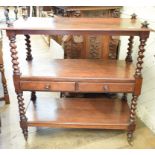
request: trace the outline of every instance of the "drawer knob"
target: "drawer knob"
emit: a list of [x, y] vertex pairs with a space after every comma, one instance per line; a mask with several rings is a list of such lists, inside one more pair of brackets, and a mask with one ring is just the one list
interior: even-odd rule
[[49, 90], [50, 88], [50, 84], [46, 84], [44, 88], [45, 90]]
[[103, 88], [104, 91], [108, 91], [108, 86], [106, 85], [104, 85]]

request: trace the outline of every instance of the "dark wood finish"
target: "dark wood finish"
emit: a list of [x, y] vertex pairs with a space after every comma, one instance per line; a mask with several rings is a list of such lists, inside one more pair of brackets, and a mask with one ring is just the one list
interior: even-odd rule
[[148, 37], [148, 36], [143, 35], [145, 36], [140, 36], [140, 42], [138, 55], [136, 67], [135, 77], [136, 81], [136, 85], [135, 90], [133, 94], [133, 97], [131, 103], [130, 120], [130, 124], [127, 136], [128, 136], [128, 141], [131, 142], [133, 138], [133, 133], [135, 129], [136, 125], [135, 121], [136, 115], [135, 111], [136, 109], [138, 96], [140, 95], [142, 82], [142, 73], [141, 73], [143, 61], [145, 48], [144, 50], [144, 48], [146, 44], [145, 44]]
[[31, 45], [30, 36], [29, 35], [25, 35], [26, 39], [25, 38], [26, 44], [25, 42], [27, 53], [26, 61], [27, 59], [27, 61], [31, 61], [33, 59], [31, 51]]
[[36, 93], [37, 92], [33, 91], [31, 93], [31, 98], [30, 99], [34, 102], [35, 102], [37, 98]]
[[[101, 58], [108, 59], [106, 58], [116, 59], [118, 54], [119, 38], [117, 38], [113, 39], [112, 37], [99, 35], [87, 35], [81, 36], [83, 35], [78, 36], [81, 41], [79, 41], [79, 39], [74, 39], [78, 37], [73, 35], [69, 35], [66, 42], [65, 40], [64, 42], [65, 35], [62, 40], [64, 47], [65, 58]], [[121, 7], [117, 6], [107, 7], [109, 6], [62, 6], [60, 7], [52, 7], [52, 9], [55, 15], [59, 16], [76, 17], [80, 17], [107, 18], [118, 18], [120, 17], [120, 13]], [[59, 42], [57, 38], [56, 40], [58, 42]]]
[[21, 80], [20, 85], [21, 90], [26, 91], [32, 90], [41, 91], [58, 91], [77, 92], [96, 92], [100, 93], [107, 92], [129, 92], [133, 92], [134, 88], [134, 83], [94, 83], [88, 82], [90, 83], [82, 82], [49, 82], [51, 81], [43, 82], [26, 81], [22, 81]]
[[[55, 81], [67, 82], [71, 81], [76, 82], [74, 81], [99, 82], [117, 82], [121, 83], [124, 82], [134, 83], [135, 81], [134, 75], [135, 71], [135, 68], [133, 64], [127, 63], [123, 60], [105, 60], [105, 61], [101, 59], [60, 59], [52, 60], [51, 58], [44, 60], [41, 58], [39, 58], [32, 61], [34, 62], [30, 64], [26, 62], [25, 63], [23, 62], [21, 66], [22, 70], [23, 70], [21, 78], [22, 81], [33, 81], [37, 80], [42, 81], [46, 80], [47, 81]], [[42, 63], [43, 64], [39, 67], [37, 66]]]
[[29, 139], [28, 138], [28, 131], [27, 118], [25, 114], [26, 114], [24, 104], [23, 94], [21, 93], [17, 93], [17, 97], [19, 110], [20, 120], [20, 126], [22, 129], [25, 140]]
[[126, 84], [122, 83], [85, 83], [83, 82], [82, 84], [82, 82], [78, 84], [78, 91], [81, 92], [106, 92], [104, 93], [111, 92], [118, 92], [116, 93], [121, 92], [119, 93], [124, 92], [133, 92], [134, 88], [134, 84], [132, 83], [126, 83], [128, 84], [124, 83]]
[[60, 99], [49, 98], [51, 99], [47, 99], [45, 103], [41, 103], [42, 100], [40, 98], [36, 105], [30, 104], [27, 110], [28, 126], [43, 126], [54, 127], [75, 128], [88, 128], [109, 129], [122, 129], [126, 130], [128, 129], [129, 119], [129, 111], [130, 111], [127, 103], [125, 102], [121, 103], [120, 100], [116, 99], [95, 99], [91, 98], [86, 100], [81, 98], [81, 99], [77, 98], [73, 99], [66, 98]]
[[[22, 20], [18, 20], [14, 23], [14, 27], [10, 27], [6, 28], [8, 36], [10, 40], [11, 54], [13, 66], [14, 78], [14, 83], [17, 94], [21, 124], [21, 126], [26, 140], [27, 138], [27, 126], [43, 126], [66, 127], [74, 127], [79, 128], [82, 126], [86, 128], [99, 128], [122, 129], [128, 130], [128, 140], [131, 140], [136, 126], [135, 117], [135, 112], [137, 99], [140, 94], [142, 82], [142, 67], [145, 48], [144, 48], [146, 41], [149, 36], [150, 29], [145, 27], [141, 27], [141, 23], [137, 20], [133, 19], [113, 19], [109, 18], [105, 19], [79, 18], [53, 18], [49, 20], [48, 18], [31, 18], [23, 22], [22, 26], [20, 23]], [[18, 34], [70, 34], [93, 34], [117, 35], [140, 36], [140, 43], [136, 67], [135, 71], [133, 65], [133, 64], [125, 61], [113, 60], [107, 60], [103, 61], [102, 59], [96, 60], [80, 59], [58, 60], [52, 60], [49, 58], [43, 61], [34, 59], [31, 64], [27, 62], [24, 65], [24, 71], [21, 76], [15, 42], [15, 35]], [[110, 100], [102, 103], [95, 100], [94, 102], [90, 99], [82, 99], [82, 103], [80, 106], [80, 101], [67, 100], [67, 102], [62, 104], [55, 105], [57, 116], [53, 115], [53, 120], [47, 121], [46, 120], [42, 121], [41, 112], [42, 108], [46, 106], [42, 104], [37, 105], [40, 110], [36, 112], [33, 106], [34, 113], [31, 114], [32, 121], [28, 120], [25, 115], [24, 101], [22, 95], [22, 86], [26, 87], [27, 86], [23, 83], [26, 82], [28, 86], [26, 89], [31, 91], [35, 90], [34, 86], [41, 90], [44, 82], [49, 82], [48, 89], [53, 92], [53, 82], [57, 88], [57, 82], [64, 82], [65, 84], [68, 82], [75, 82], [75, 90], [78, 90], [80, 85], [85, 82], [85, 86], [94, 89], [97, 91], [101, 89], [102, 84], [106, 83], [108, 85], [103, 85], [103, 89], [108, 91], [110, 90], [123, 91], [132, 92], [133, 98], [131, 102], [131, 106], [129, 112], [125, 100], [119, 100], [119, 102], [115, 102], [115, 100], [110, 99]], [[63, 86], [61, 83], [59, 89], [69, 88], [68, 85]], [[72, 113], [68, 113], [68, 109], [72, 108], [74, 106]], [[63, 106], [71, 105], [68, 108], [62, 109]], [[41, 84], [37, 86], [32, 84], [38, 82]], [[94, 108], [96, 104], [97, 108], [94, 116]], [[70, 121], [68, 119], [72, 120], [72, 124], [65, 124]], [[50, 115], [46, 115], [44, 118], [48, 119]], [[75, 125], [74, 122], [79, 120], [80, 122]], [[78, 112], [74, 109], [79, 106]], [[83, 87], [83, 89], [90, 92], [88, 89]], [[80, 121], [77, 117], [79, 113]], [[42, 62], [47, 62], [47, 65], [46, 65]], [[37, 68], [42, 65], [43, 68]], [[47, 114], [48, 111], [43, 111]], [[91, 127], [90, 123], [94, 124]], [[39, 65], [36, 64], [37, 60]], [[25, 67], [28, 66], [29, 70]], [[84, 103], [87, 106], [83, 106]], [[48, 66], [48, 61], [50, 62]], [[101, 120], [101, 122], [97, 121]]]
[[133, 23], [131, 19], [115, 18], [68, 18], [62, 17], [48, 18], [31, 17], [33, 18], [29, 18], [26, 20], [20, 19], [14, 22], [14, 26], [5, 28], [7, 32], [11, 31], [17, 34], [45, 34], [55, 34], [59, 35], [68, 34], [98, 34], [103, 35], [101, 34], [110, 35], [119, 35], [124, 36], [124, 35], [128, 36], [135, 35], [133, 36], [138, 36], [142, 33], [144, 35], [148, 35], [148, 34], [150, 30], [147, 28], [141, 28], [141, 23], [139, 20], [135, 20]]
[[138, 96], [134, 95], [133, 96], [131, 103], [131, 107], [130, 110], [131, 108], [130, 113], [130, 124], [128, 130], [127, 136], [129, 144], [130, 143], [131, 143], [133, 139], [133, 133], [135, 129], [136, 125], [135, 120], [136, 116], [135, 111], [136, 109]]
[[144, 55], [144, 51], [145, 51], [144, 47], [145, 47], [148, 36], [143, 36], [145, 37], [141, 36], [140, 37], [140, 42], [138, 55], [136, 67], [135, 77], [142, 77], [142, 73], [141, 73], [143, 61]]
[[133, 61], [132, 58], [132, 53], [133, 43], [134, 37], [132, 36], [129, 37], [128, 50], [127, 55], [125, 60], [128, 62], [132, 62]]
[[127, 93], [123, 93], [123, 95], [121, 99], [122, 99], [122, 100], [127, 102]]
[[75, 91], [75, 82], [47, 82], [49, 81], [45, 82], [41, 82], [27, 81], [21, 81], [20, 84], [21, 89], [25, 91], [27, 90], [31, 90], [44, 91], [61, 91], [59, 90], [64, 91]]
[[0, 101], [4, 100], [6, 104], [9, 104], [10, 102], [8, 91], [7, 86], [7, 84], [4, 71], [3, 55], [2, 50], [2, 40], [0, 36], [0, 65], [1, 79], [2, 84], [4, 93], [4, 97], [0, 97]]
[[93, 11], [100, 10], [104, 10], [117, 9], [122, 7], [120, 6], [56, 6], [58, 7], [54, 7], [60, 9], [67, 11], [80, 11], [78, 10], [83, 11], [90, 11], [95, 10]]
[[27, 140], [28, 136], [27, 120], [26, 116], [25, 115], [25, 109], [24, 104], [23, 100], [24, 102], [22, 91], [21, 92], [19, 83], [20, 79], [20, 74], [21, 76], [19, 65], [17, 53], [16, 49], [17, 47], [15, 43], [16, 41], [16, 37], [15, 35], [11, 35], [9, 36], [10, 44], [10, 50], [12, 59], [13, 67], [13, 73], [14, 73], [13, 75], [15, 88], [17, 95], [18, 105], [19, 109], [20, 121], [20, 125], [22, 129], [24, 136], [25, 140]]
[[[26, 44], [25, 42], [27, 53], [26, 60], [28, 61], [32, 61], [33, 57], [32, 58], [31, 47], [30, 35], [25, 35], [26, 39], [25, 37]], [[36, 94], [33, 90], [33, 92], [31, 92], [31, 100], [35, 102], [35, 101], [37, 97], [36, 98]]]

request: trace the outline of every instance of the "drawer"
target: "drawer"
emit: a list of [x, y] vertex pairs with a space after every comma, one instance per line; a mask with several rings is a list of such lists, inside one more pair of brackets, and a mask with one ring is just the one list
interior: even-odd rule
[[75, 91], [75, 82], [42, 82], [26, 81], [21, 81], [20, 84], [21, 89], [24, 90], [34, 90], [38, 91], [36, 90], [41, 91]]
[[125, 83], [84, 83], [80, 82], [82, 83], [78, 83], [77, 90], [79, 92], [119, 92], [117, 93], [122, 92], [133, 92], [134, 88], [134, 83], [127, 83], [129, 84]]

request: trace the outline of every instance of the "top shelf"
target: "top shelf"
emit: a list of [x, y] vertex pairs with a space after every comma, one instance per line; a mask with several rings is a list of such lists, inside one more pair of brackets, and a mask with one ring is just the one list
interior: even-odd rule
[[13, 31], [17, 34], [98, 34], [119, 35], [131, 35], [138, 36], [142, 33], [146, 35], [149, 35], [150, 28], [141, 28], [141, 24], [142, 22], [136, 19], [116, 18], [75, 18], [61, 17], [47, 18], [35, 17], [31, 17], [26, 20], [25, 21], [22, 17], [13, 23], [13, 26], [9, 27], [5, 27], [4, 29]]
[[104, 10], [115, 9], [122, 8], [122, 6], [58, 6], [56, 7], [64, 10], [67, 11], [80, 11], [78, 10], [83, 11], [92, 11], [95, 10], [93, 11], [100, 10]]

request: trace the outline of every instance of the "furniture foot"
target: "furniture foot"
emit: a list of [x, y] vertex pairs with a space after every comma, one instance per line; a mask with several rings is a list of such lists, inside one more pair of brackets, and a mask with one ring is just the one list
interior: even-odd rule
[[26, 59], [27, 61], [31, 61], [33, 58], [31, 52], [31, 45], [30, 36], [29, 35], [25, 35], [26, 39], [25, 38], [26, 44], [25, 42], [27, 53], [27, 55]]
[[129, 144], [129, 145], [133, 146], [133, 142], [134, 138], [133, 134], [135, 130], [136, 125], [134, 121], [133, 123], [130, 124], [128, 128], [127, 136], [127, 140]]
[[129, 144], [129, 145], [133, 146], [133, 132], [128, 132], [127, 135], [127, 140]]
[[130, 113], [130, 117], [129, 121], [130, 123], [128, 127], [127, 139], [130, 145], [131, 143], [132, 145], [133, 138], [133, 134], [135, 130], [136, 126], [135, 119], [136, 121], [136, 109], [138, 96], [133, 94], [133, 97], [131, 103]]
[[27, 119], [25, 115], [25, 111], [23, 95], [22, 93], [17, 93], [18, 104], [19, 108], [20, 120], [20, 126], [23, 132], [24, 137], [27, 142], [28, 136], [28, 132]]
[[37, 97], [36, 98], [36, 93], [37, 92], [33, 91], [31, 93], [31, 99], [34, 103], [36, 101]]
[[25, 141], [29, 140], [28, 139], [28, 130], [24, 129], [23, 128], [23, 132]]
[[28, 133], [27, 120], [21, 120], [20, 122], [20, 126], [22, 129], [25, 141], [29, 140], [28, 139]]
[[123, 93], [123, 95], [121, 99], [123, 101], [127, 101], [127, 94], [125, 93]]

